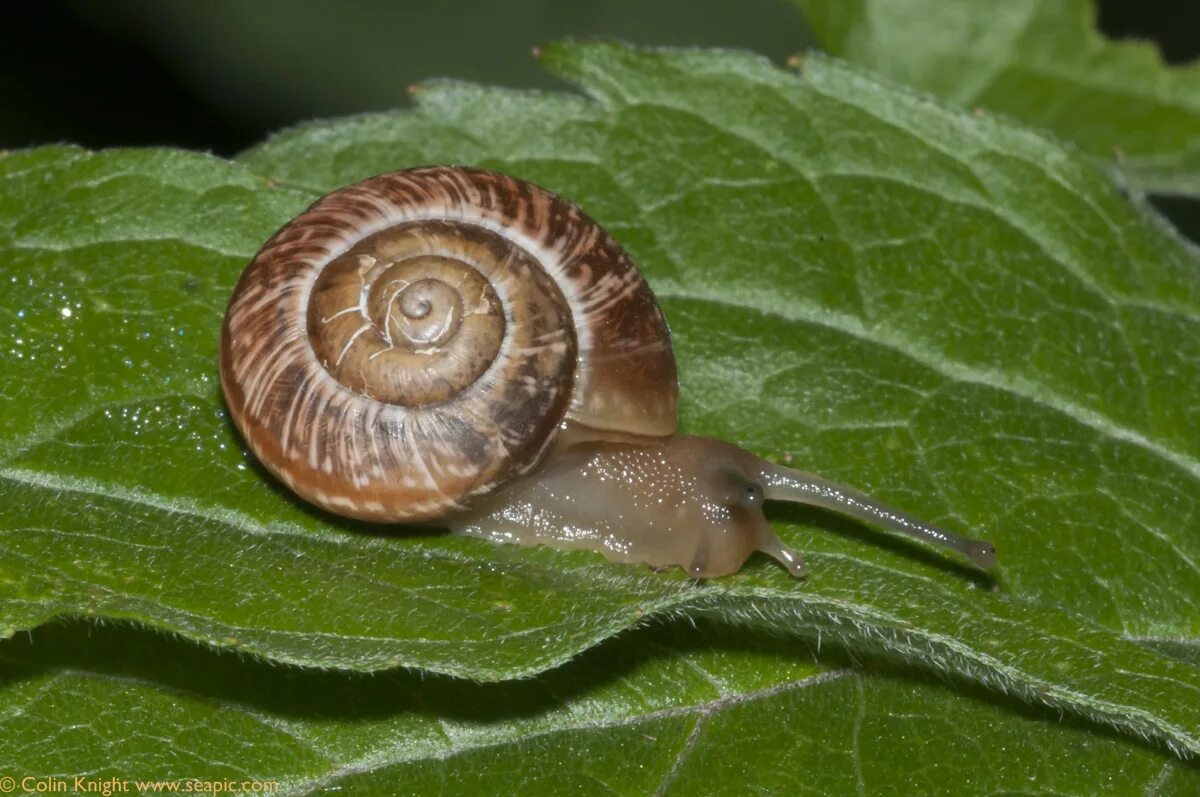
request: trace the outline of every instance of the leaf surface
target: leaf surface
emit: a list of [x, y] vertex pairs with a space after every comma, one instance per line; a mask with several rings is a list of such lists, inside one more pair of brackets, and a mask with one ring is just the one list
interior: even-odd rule
[[59, 624], [0, 644], [0, 773], [73, 784], [75, 771], [88, 778], [154, 782], [256, 781], [278, 784], [278, 794], [420, 795], [433, 793], [508, 794], [745, 794], [748, 790], [784, 794], [940, 795], [1021, 793], [1187, 796], [1200, 788], [1200, 770], [1168, 755], [1044, 711], [1033, 711], [975, 690], [932, 683], [914, 674], [867, 674], [836, 657], [816, 666], [789, 641], [747, 643], [742, 634], [705, 625], [649, 628], [609, 641], [588, 655], [533, 680], [483, 685], [396, 670], [369, 678], [334, 672], [288, 670], [125, 628]]
[[[652, 616], [697, 616], [834, 643], [859, 655], [912, 663], [1163, 741], [1180, 752], [1200, 752], [1200, 670], [1188, 653], [1200, 638], [1200, 408], [1184, 398], [1200, 380], [1200, 298], [1194, 253], [1132, 206], [1088, 162], [1006, 122], [956, 113], [819, 58], [799, 77], [741, 54], [573, 45], [549, 49], [544, 59], [590, 96], [505, 92], [450, 83], [423, 87], [419, 110], [307, 125], [277, 137], [235, 163], [170, 151], [85, 152], [59, 148], [7, 154], [0, 161], [0, 238], [6, 291], [1, 309], [4, 426], [0, 436], [0, 628], [11, 634], [65, 614], [129, 619], [286, 663], [356, 670], [408, 667], [490, 681], [537, 674]], [[811, 560], [812, 577], [798, 583], [764, 559], [733, 578], [706, 583], [605, 563], [597, 554], [494, 547], [482, 541], [364, 528], [313, 512], [292, 498], [246, 457], [223, 412], [215, 377], [217, 330], [230, 287], [260, 241], [322, 191], [389, 169], [441, 161], [505, 169], [574, 198], [631, 250], [662, 300], [675, 337], [686, 431], [713, 434], [861, 487], [922, 517], [998, 543], [1000, 592], [940, 555], [816, 511], [772, 510], [772, 524]]]

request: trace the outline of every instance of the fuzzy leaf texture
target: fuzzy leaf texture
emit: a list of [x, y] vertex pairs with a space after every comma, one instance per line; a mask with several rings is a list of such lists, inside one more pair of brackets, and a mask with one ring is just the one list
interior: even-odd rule
[[[508, 92], [450, 83], [424, 86], [417, 110], [307, 125], [279, 136], [233, 163], [172, 151], [85, 152], [64, 147], [6, 154], [0, 161], [0, 250], [4, 271], [0, 452], [0, 628], [9, 636], [66, 614], [127, 620], [282, 663], [360, 671], [408, 668], [484, 681], [534, 676], [609, 640], [571, 665], [589, 673], [609, 656], [699, 675], [698, 688], [673, 692], [678, 675], [620, 669], [610, 684], [640, 698], [565, 687], [549, 703], [573, 716], [562, 723], [528, 707], [508, 717], [501, 707], [521, 702], [521, 685], [481, 687], [479, 713], [457, 718], [486, 739], [475, 744], [443, 723], [411, 754], [394, 749], [402, 718], [387, 714], [373, 739], [358, 738], [345, 710], [288, 712], [202, 683], [176, 684], [168, 657], [131, 675], [112, 662], [73, 667], [18, 635], [2, 649], [9, 673], [0, 717], [44, 716], [84, 734], [88, 727], [31, 707], [46, 699], [154, 716], [164, 738], [193, 728], [153, 707], [180, 691], [196, 697], [214, 727], [227, 720], [280, 730], [279, 760], [261, 766], [308, 792], [366, 773], [362, 790], [388, 793], [387, 771], [419, 762], [437, 776], [450, 756], [496, 755], [505, 743], [548, 756], [585, 738], [622, 750], [663, 720], [677, 744], [649, 752], [665, 786], [705, 780], [703, 746], [737, 737], [750, 757], [767, 754], [755, 732], [825, 734], [831, 712], [849, 723], [830, 745], [865, 785], [864, 723], [908, 704], [935, 740], [979, 736], [981, 749], [1035, 726], [1050, 751], [1078, 751], [1083, 737], [1135, 793], [1189, 781], [1195, 770], [1162, 757], [1158, 744], [1189, 757], [1200, 750], [1200, 508], [1200, 409], [1187, 399], [1200, 379], [1200, 293], [1195, 255], [1173, 233], [1144, 217], [1087, 161], [1006, 122], [954, 112], [837, 64], [814, 58], [800, 76], [744, 54], [566, 45], [548, 49], [543, 60], [589, 95]], [[631, 250], [659, 295], [675, 336], [686, 432], [713, 434], [863, 488], [915, 514], [998, 544], [998, 590], [946, 557], [823, 513], [774, 508], [769, 517], [786, 542], [807, 553], [812, 575], [801, 583], [759, 558], [735, 577], [696, 584], [677, 574], [609, 564], [596, 554], [499, 547], [475, 540], [372, 530], [313, 513], [279, 488], [245, 454], [223, 411], [216, 379], [216, 335], [231, 285], [260, 242], [320, 193], [374, 173], [426, 163], [474, 163], [533, 180], [577, 201]], [[791, 642], [782, 649], [696, 651], [664, 641], [665, 629], [611, 639], [651, 617], [683, 616]], [[800, 639], [871, 661], [902, 663], [917, 674], [877, 680], [839, 665], [812, 666]], [[0, 740], [0, 764], [18, 752], [50, 771], [62, 762], [32, 743], [38, 728]], [[1062, 710], [1082, 724], [1065, 728], [996, 694]], [[990, 689], [959, 698], [921, 672]], [[763, 762], [763, 776], [800, 776], [788, 757]], [[725, 678], [703, 657], [747, 655]], [[442, 716], [436, 701], [407, 708], [425, 719]], [[238, 760], [230, 746], [197, 761]], [[211, 657], [176, 643], [171, 655]], [[1087, 731], [1102, 722], [1125, 736]]]
[[1200, 62], [1174, 68], [1166, 65], [1153, 42], [1108, 40], [1096, 29], [1094, 0], [968, 0], [949, 3], [938, 0], [793, 0], [803, 11], [822, 48], [895, 80], [926, 90], [956, 105], [1009, 115], [1033, 126], [1048, 129], [1105, 162], [1120, 164], [1134, 183], [1147, 192], [1200, 196]]
[[261, 782], [289, 795], [503, 795], [678, 794], [897, 795], [1030, 794], [1183, 797], [1200, 791], [1200, 769], [1050, 710], [1034, 710], [978, 689], [940, 685], [912, 673], [867, 672], [826, 652], [817, 666], [788, 639], [748, 641], [737, 629], [682, 625], [645, 628], [607, 641], [588, 654], [532, 680], [483, 685], [396, 669], [373, 677], [317, 670], [288, 670], [130, 629], [70, 625], [50, 625], [0, 646], [0, 776], [27, 773], [46, 779], [84, 771], [94, 782], [109, 777], [150, 782]]

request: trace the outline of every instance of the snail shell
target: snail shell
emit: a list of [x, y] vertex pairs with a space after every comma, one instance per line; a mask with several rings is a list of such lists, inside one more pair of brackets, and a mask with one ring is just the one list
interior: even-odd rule
[[382, 175], [332, 192], [274, 234], [245, 268], [230, 301], [221, 334], [221, 383], [232, 418], [255, 456], [296, 494], [331, 512], [364, 520], [390, 522], [436, 521], [454, 531], [500, 541], [600, 550], [611, 560], [684, 567], [694, 578], [731, 574], [756, 550], [770, 554], [798, 576], [806, 572], [802, 558], [782, 543], [764, 519], [762, 502], [775, 499], [819, 505], [955, 550], [986, 568], [995, 560], [991, 544], [955, 535], [888, 507], [851, 488], [771, 463], [720, 439], [675, 435], [678, 388], [667, 323], [646, 282], [620, 246], [578, 208], [544, 189], [502, 174], [471, 168], [429, 167]]
[[667, 324], [647, 284], [625, 252], [602, 228], [571, 204], [528, 182], [480, 169], [433, 167], [383, 175], [329, 194], [270, 238], [245, 270], [229, 304], [221, 339], [221, 382], [234, 420], [257, 458], [296, 493], [330, 512], [371, 521], [407, 522], [437, 518], [535, 467], [564, 423], [647, 436], [669, 436], [676, 428], [677, 383]]

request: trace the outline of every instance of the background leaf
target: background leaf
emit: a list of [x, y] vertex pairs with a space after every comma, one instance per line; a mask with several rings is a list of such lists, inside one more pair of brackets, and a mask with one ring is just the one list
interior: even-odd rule
[[1166, 66], [1153, 43], [1137, 41], [1110, 42], [1095, 29], [1093, 0], [1020, 0], [998, 3], [981, 0], [947, 3], [936, 0], [797, 0], [822, 47], [890, 78], [931, 92], [953, 104], [1010, 115], [1031, 125], [1051, 130], [1104, 162], [1119, 161], [1145, 191], [1200, 196], [1200, 64], [1174, 68]]
[[[12, 632], [66, 613], [127, 618], [282, 661], [369, 671], [401, 665], [486, 680], [539, 672], [656, 613], [700, 615], [832, 641], [846, 649], [908, 661], [1088, 716], [1190, 752], [1200, 749], [1200, 676], [1190, 654], [1197, 647], [1199, 411], [1186, 397], [1200, 374], [1195, 255], [1126, 202], [1089, 164], [1007, 123], [959, 115], [819, 58], [799, 77], [738, 53], [648, 52], [594, 44], [551, 49], [546, 60], [593, 95], [523, 94], [444, 84], [424, 88], [419, 111], [313, 124], [276, 138], [235, 164], [176, 152], [39, 150], [0, 159], [0, 238], [10, 291], [3, 304], [6, 426], [0, 441], [0, 626]], [[499, 548], [474, 540], [379, 533], [315, 514], [284, 494], [246, 459], [222, 412], [215, 382], [215, 338], [229, 287], [256, 245], [319, 192], [379, 171], [430, 162], [471, 162], [528, 177], [577, 200], [612, 231], [644, 266], [674, 325], [687, 431], [716, 434], [858, 485], [916, 513], [999, 543], [1002, 595], [976, 589], [970, 572], [927, 552], [816, 512], [780, 511], [772, 519], [787, 541], [810, 553], [813, 577], [800, 583], [764, 561], [735, 578], [698, 586], [679, 576], [605, 564], [596, 555]]]

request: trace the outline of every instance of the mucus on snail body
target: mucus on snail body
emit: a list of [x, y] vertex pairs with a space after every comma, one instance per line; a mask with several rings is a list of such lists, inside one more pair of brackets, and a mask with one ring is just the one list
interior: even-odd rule
[[821, 506], [958, 551], [985, 569], [995, 562], [992, 545], [940, 530], [841, 485], [763, 460], [734, 445], [712, 438], [676, 435], [677, 378], [667, 323], [645, 280], [616, 241], [572, 204], [528, 182], [476, 168], [430, 167], [385, 174], [338, 190], [322, 198], [275, 234], [245, 268], [230, 301], [221, 334], [221, 384], [233, 419], [256, 457], [294, 493], [333, 513], [374, 522], [427, 523], [498, 541], [598, 550], [611, 560], [681, 567], [696, 579], [735, 573], [755, 550], [772, 555], [797, 577], [806, 572], [802, 557], [784, 546], [763, 517], [762, 502], [777, 499]]

